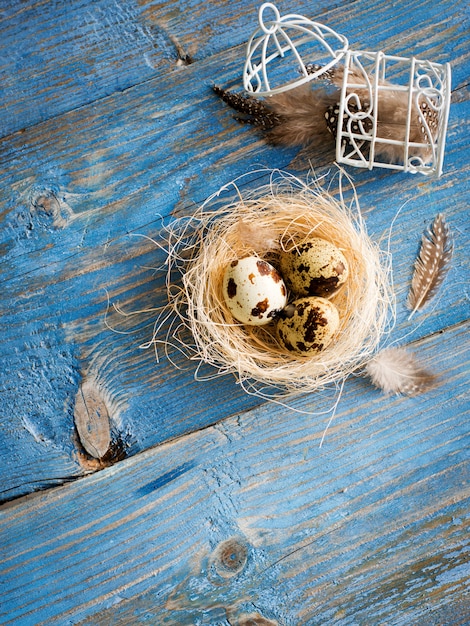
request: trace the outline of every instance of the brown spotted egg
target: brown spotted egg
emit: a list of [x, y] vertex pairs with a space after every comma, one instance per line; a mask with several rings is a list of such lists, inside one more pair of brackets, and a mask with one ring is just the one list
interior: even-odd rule
[[281, 276], [271, 264], [254, 256], [249, 256], [232, 262], [226, 268], [223, 279], [223, 296], [228, 308], [236, 320], [248, 325], [263, 325], [268, 323], [285, 307], [287, 300], [287, 289]]
[[332, 340], [339, 327], [339, 315], [336, 306], [327, 299], [320, 297], [307, 297], [296, 300], [285, 307], [278, 318], [276, 329], [280, 344], [290, 351], [303, 354], [314, 354], [322, 351]]
[[280, 271], [289, 289], [298, 296], [320, 296], [328, 298], [338, 290], [346, 281], [349, 273], [348, 262], [340, 249], [330, 242], [320, 238], [314, 238], [301, 244], [289, 251], [282, 253], [280, 257]]

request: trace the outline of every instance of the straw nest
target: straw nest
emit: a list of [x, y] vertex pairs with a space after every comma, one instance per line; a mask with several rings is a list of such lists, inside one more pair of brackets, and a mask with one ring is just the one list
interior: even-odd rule
[[[356, 201], [346, 207], [341, 194], [339, 201], [321, 189], [318, 184], [308, 185], [291, 176], [278, 173], [278, 179], [273, 175], [269, 184], [242, 195], [234, 181], [210, 198], [191, 217], [178, 219], [165, 228], [164, 234], [167, 268], [168, 307], [157, 321], [153, 342], [168, 345], [175, 345], [191, 359], [213, 366], [213, 376], [233, 373], [247, 391], [263, 394], [270, 388], [275, 388], [277, 392], [312, 391], [343, 380], [371, 359], [388, 324], [393, 306], [393, 298], [389, 282], [390, 262], [368, 236]], [[222, 278], [228, 263], [248, 255], [256, 255], [277, 266], [280, 253], [313, 237], [327, 239], [341, 249], [349, 264], [350, 276], [345, 286], [330, 298], [339, 310], [340, 326], [333, 342], [320, 353], [310, 356], [296, 355], [280, 346], [276, 338], [274, 321], [266, 326], [245, 326], [235, 321], [226, 306], [222, 292]], [[158, 339], [162, 328], [170, 320], [165, 340]], [[231, 191], [233, 196], [229, 202], [222, 199]]]

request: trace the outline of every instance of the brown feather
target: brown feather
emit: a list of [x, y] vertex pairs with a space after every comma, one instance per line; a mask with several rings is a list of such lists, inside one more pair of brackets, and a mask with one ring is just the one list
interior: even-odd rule
[[242, 96], [233, 92], [223, 89], [214, 84], [213, 90], [221, 99], [238, 112], [246, 116], [234, 118], [241, 123], [249, 123], [259, 127], [263, 130], [270, 130], [280, 121], [275, 114], [263, 101], [247, 96]]
[[268, 133], [268, 140], [273, 143], [288, 146], [322, 145], [326, 142], [332, 143], [332, 138], [326, 123], [326, 115], [328, 107], [337, 105], [339, 98], [339, 93], [328, 94], [324, 89], [312, 89], [308, 83], [290, 90], [272, 96], [266, 101], [280, 121]]
[[[273, 144], [287, 146], [308, 146], [314, 148], [327, 144], [334, 145], [332, 139], [336, 139], [340, 97], [344, 74], [344, 68], [331, 68], [313, 83], [305, 84], [268, 97], [264, 100], [249, 96], [242, 96], [215, 86], [214, 91], [230, 106], [243, 115], [235, 118], [238, 122], [251, 124], [265, 131], [268, 141]], [[376, 141], [374, 148], [375, 158], [394, 163], [403, 163], [406, 158], [420, 157], [425, 163], [430, 160], [437, 127], [434, 110], [423, 100], [417, 104], [421, 110], [412, 112], [408, 137], [409, 143], [428, 144], [423, 147], [409, 146], [409, 154], [405, 155], [404, 146]], [[380, 89], [391, 84], [382, 80], [379, 85], [378, 110], [374, 113], [377, 117], [377, 137], [387, 140], [391, 139], [404, 143], [407, 135], [408, 92], [394, 89]], [[353, 91], [359, 100], [353, 99], [348, 102], [351, 113], [368, 110], [370, 105], [370, 94], [368, 89], [359, 87]], [[354, 133], [370, 135], [372, 131], [372, 121], [367, 117], [360, 123], [353, 122]], [[365, 85], [365, 79], [357, 70], [349, 70], [348, 75], [349, 82]], [[361, 149], [365, 157], [369, 159], [370, 141], [366, 139], [362, 141]], [[320, 67], [313, 64], [306, 66], [308, 74], [317, 71]], [[348, 114], [343, 117], [343, 129], [347, 130]], [[424, 116], [429, 128], [428, 133], [420, 116]]]
[[322, 89], [312, 90], [309, 85], [303, 85], [291, 90], [271, 96], [265, 100], [261, 100], [248, 96], [241, 96], [214, 85], [213, 89], [219, 96], [236, 111], [243, 114], [243, 118], [238, 116], [234, 118], [241, 123], [249, 123], [265, 131], [268, 141], [274, 144], [288, 146], [303, 146], [313, 142], [318, 145], [326, 141], [332, 143], [332, 139], [328, 132], [325, 119], [325, 115], [328, 107], [338, 100], [338, 95], [330, 96]]
[[435, 219], [431, 227], [423, 236], [420, 251], [415, 263], [415, 267], [407, 302], [407, 306], [412, 310], [410, 317], [418, 310], [422, 308], [436, 293], [449, 269], [452, 255], [452, 246], [450, 240], [448, 227], [445, 222], [443, 217], [440, 213]]
[[239, 218], [237, 225], [236, 234], [239, 246], [246, 246], [260, 254], [280, 247], [278, 234], [267, 226], [260, 226], [257, 222], [256, 224]]
[[393, 393], [414, 396], [429, 390], [437, 385], [438, 380], [435, 374], [429, 371], [420, 364], [414, 355], [403, 348], [387, 348], [378, 353], [366, 366], [366, 371], [374, 385], [382, 390], [386, 393]]

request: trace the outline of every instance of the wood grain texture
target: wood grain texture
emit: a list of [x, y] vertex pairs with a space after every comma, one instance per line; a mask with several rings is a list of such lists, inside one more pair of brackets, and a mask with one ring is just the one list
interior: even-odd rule
[[[211, 2], [188, 0], [173, 2], [122, 0], [111, 2], [107, 0], [73, 0], [65, 4], [59, 1], [39, 2], [32, 0], [19, 3], [15, 0], [4, 0], [0, 9], [2, 36], [0, 43], [0, 75], [3, 111], [0, 137], [20, 130], [127, 89], [157, 76], [168, 76], [190, 63], [196, 62], [231, 46], [245, 43], [248, 31], [255, 30], [259, 2], [236, 0], [228, 5], [220, 0]], [[316, 4], [316, 10], [321, 12], [334, 4], [324, 1]], [[282, 0], [277, 4], [282, 11], [290, 11], [287, 0]], [[303, 2], [299, 8], [307, 10], [309, 3]]]
[[101, 389], [99, 382], [92, 378], [86, 378], [82, 383], [75, 399], [74, 412], [74, 422], [80, 441], [86, 452], [94, 458], [99, 459], [103, 457], [107, 452], [111, 443], [110, 413], [111, 409]]
[[[467, 586], [470, 581], [469, 546], [468, 402], [469, 330], [467, 322], [447, 331], [456, 352], [442, 351], [441, 334], [421, 341], [413, 347], [427, 360], [439, 360], [448, 387], [453, 389], [453, 397], [443, 401], [442, 389], [417, 399], [391, 398], [389, 402], [358, 379], [346, 388], [322, 449], [319, 444], [328, 416], [306, 415], [269, 404], [154, 449], [74, 483], [6, 505], [0, 514], [2, 601], [0, 618], [4, 624], [214, 624], [238, 624], [244, 615], [254, 612], [285, 626], [312, 624], [467, 624], [470, 617]], [[326, 403], [303, 397], [292, 402], [296, 410], [322, 410]]]
[[[130, 454], [205, 426], [259, 404], [259, 400], [246, 396], [230, 377], [206, 383], [194, 382], [194, 366], [175, 354], [171, 355], [184, 370], [175, 369], [165, 358], [157, 366], [153, 353], [138, 348], [151, 336], [154, 314], [126, 318], [112, 313], [108, 321], [118, 331], [134, 331], [127, 335], [112, 332], [104, 325], [108, 298], [128, 312], [159, 307], [165, 302], [164, 275], [151, 271], [165, 260], [148, 241], [131, 235], [157, 236], [162, 221], [186, 214], [226, 182], [261, 165], [290, 167], [296, 153], [268, 147], [256, 133], [237, 125], [209, 88], [216, 75], [223, 85], [238, 78], [244, 49], [238, 45], [173, 73], [144, 83], [2, 140], [0, 183], [0, 211], [2, 216], [0, 276], [6, 296], [0, 303], [4, 339], [0, 443], [5, 453], [0, 480], [4, 498], [22, 494], [58, 479], [83, 473], [76, 456], [73, 420], [74, 402], [82, 376], [98, 374], [113, 402], [121, 408], [113, 426], [130, 441]], [[388, 232], [392, 218], [402, 206], [390, 238], [400, 319], [392, 339], [422, 337], [468, 319], [468, 183], [467, 100], [464, 96], [451, 110], [444, 176], [436, 180], [383, 172], [352, 172], [372, 236], [377, 239]], [[407, 321], [404, 302], [421, 234], [437, 211], [442, 211], [455, 235], [454, 266], [435, 304], [417, 320]], [[454, 56], [459, 49], [460, 10], [445, 4], [447, 27], [435, 33], [433, 12], [423, 17], [422, 30], [416, 31], [407, 51], [422, 49], [439, 38], [439, 49], [430, 49], [440, 61]], [[367, 12], [365, 5], [356, 2], [348, 7], [348, 17], [357, 25]], [[319, 175], [328, 171], [323, 155], [310, 155]], [[464, 66], [456, 62], [453, 75], [458, 85], [464, 80]], [[372, 42], [380, 37], [381, 30], [373, 23], [369, 32]], [[377, 4], [385, 23], [391, 20], [387, 7]], [[245, 185], [262, 184], [266, 179], [255, 175]], [[339, 21], [342, 12], [333, 11]]]
[[[335, 418], [319, 448], [334, 399], [332, 393], [290, 397], [284, 407], [249, 396], [228, 376], [204, 382], [194, 381], [195, 365], [173, 350], [157, 363], [153, 352], [139, 347], [151, 338], [154, 319], [166, 299], [163, 255], [147, 237], [157, 239], [162, 224], [186, 215], [229, 180], [251, 171], [239, 184], [244, 191], [268, 181], [260, 167], [285, 168], [305, 177], [309, 161], [336, 194], [337, 181], [327, 153], [300, 154], [267, 146], [259, 134], [238, 125], [210, 89], [213, 83], [239, 88], [246, 41], [256, 24], [257, 2], [159, 2], [155, 0], [74, 0], [70, 2], [1, 2], [0, 213], [0, 329], [3, 337], [0, 358], [0, 497], [9, 501], [0, 508], [0, 623], [24, 626], [77, 624], [92, 625], [156, 624], [212, 626], [289, 626], [325, 624], [462, 625], [470, 623], [468, 426], [469, 306], [468, 9], [464, 2], [316, 2], [315, 17], [346, 35], [354, 47], [452, 62], [453, 94], [443, 176], [437, 180], [382, 171], [351, 171], [370, 235], [392, 253], [398, 319], [387, 343], [405, 345], [440, 377], [440, 386], [419, 398], [386, 397], [358, 375], [346, 381]], [[453, 264], [436, 299], [410, 320], [406, 300], [421, 236], [438, 212], [444, 215], [454, 242]], [[85, 381], [97, 381], [99, 410], [109, 413], [110, 459], [86, 458], [75, 433], [76, 397]], [[311, 15], [312, 3], [282, 1], [279, 8]]]
[[[166, 3], [155, 0], [97, 0], [73, 0], [67, 4], [57, 1], [41, 2], [26, 0], [20, 4], [15, 0], [4, 0], [0, 8], [0, 22], [2, 33], [0, 44], [0, 79], [2, 86], [2, 114], [0, 122], [0, 138], [127, 89], [156, 77], [164, 81], [182, 71], [187, 63], [198, 62], [231, 47], [240, 46], [240, 51], [257, 25], [257, 12], [261, 3], [254, 0], [235, 0], [229, 3], [221, 1], [182, 0], [176, 3]], [[279, 0], [276, 4], [282, 13], [297, 12], [318, 20], [346, 35], [356, 48], [377, 50], [377, 43], [389, 52], [420, 55], [426, 52], [436, 60], [443, 57], [443, 41], [454, 42], [452, 58], [457, 64], [468, 51], [465, 41], [465, 28], [469, 26], [465, 1], [439, 3], [410, 1], [391, 6], [382, 0], [367, 3], [318, 0], [314, 6], [306, 0], [300, 0], [293, 5], [287, 0]], [[420, 45], [420, 33], [432, 28], [432, 34]], [[452, 20], [457, 14], [467, 19]], [[234, 78], [239, 81], [241, 66]], [[382, 17], [375, 21], [374, 14]]]

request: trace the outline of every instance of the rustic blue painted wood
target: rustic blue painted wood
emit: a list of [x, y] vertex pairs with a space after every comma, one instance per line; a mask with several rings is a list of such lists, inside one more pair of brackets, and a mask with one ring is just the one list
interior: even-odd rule
[[[470, 618], [470, 606], [465, 599], [469, 576], [468, 399], [467, 393], [469, 358], [468, 323], [446, 332], [456, 352], [442, 351], [441, 334], [421, 341], [415, 347], [427, 361], [439, 361], [454, 396], [443, 400], [442, 389], [416, 399], [393, 398], [388, 401], [357, 379], [347, 386], [323, 448], [318, 448], [326, 417], [306, 416], [271, 404], [221, 421], [217, 424], [158, 447], [80, 481], [6, 505], [0, 515], [3, 585], [0, 618], [4, 624], [240, 624], [244, 614], [257, 613], [280, 624], [466, 624]], [[229, 540], [236, 566], [221, 565], [217, 546]], [[292, 402], [295, 409], [322, 409], [302, 396]]]
[[[130, 435], [131, 453], [202, 426], [257, 402], [235, 387], [232, 378], [203, 386], [192, 383], [193, 371], [177, 372], [165, 360], [157, 368], [151, 351], [144, 355], [137, 347], [150, 336], [149, 326], [136, 336], [112, 335], [103, 323], [108, 294], [129, 311], [158, 306], [164, 301], [163, 278], [138, 268], [160, 265], [161, 260], [150, 245], [125, 235], [130, 232], [156, 236], [160, 227], [157, 214], [184, 214], [227, 181], [261, 164], [286, 167], [295, 153], [267, 147], [254, 133], [237, 126], [208, 88], [216, 75], [224, 85], [239, 75], [241, 52], [240, 48], [189, 66], [165, 83], [149, 81], [133, 89], [12, 136], [3, 140], [2, 205], [7, 226], [0, 235], [3, 248], [2, 275], [10, 296], [3, 301], [5, 333], [3, 408], [8, 420], [2, 445], [7, 450], [3, 489], [10, 496], [23, 493], [50, 481], [82, 472], [74, 454], [73, 408], [80, 377], [95, 364], [110, 393], [129, 407], [122, 414], [117, 428]], [[401, 205], [420, 192], [405, 208], [394, 232], [395, 276], [398, 291], [404, 297], [421, 233], [437, 211], [445, 211], [462, 235], [456, 238], [456, 263], [466, 262], [465, 250], [467, 221], [465, 212], [467, 187], [462, 180], [467, 143], [460, 124], [466, 105], [465, 100], [452, 107], [445, 175], [438, 181], [385, 173], [354, 173], [371, 233], [382, 234]], [[436, 330], [468, 317], [464, 275], [446, 284], [451, 291], [413, 337]], [[324, 155], [314, 161], [318, 172], [326, 171]], [[462, 71], [457, 64], [454, 74], [461, 81]], [[43, 382], [54, 380], [54, 393]], [[155, 412], [155, 387], [158, 391], [158, 408]], [[401, 189], [394, 196], [392, 181]], [[401, 227], [410, 218], [414, 227]]]
[[[285, 168], [305, 175], [306, 155], [270, 147], [253, 130], [238, 126], [211, 91], [210, 84], [239, 85], [245, 44], [256, 24], [257, 2], [123, 2], [77, 0], [71, 3], [2, 2], [0, 142], [0, 323], [2, 334], [0, 393], [0, 493], [7, 502], [1, 510], [1, 624], [263, 624], [260, 616], [279, 624], [464, 624], [470, 621], [468, 597], [468, 357], [469, 268], [468, 155], [468, 9], [465, 3], [338, 3], [278, 2], [281, 11], [305, 12], [344, 33], [355, 46], [453, 63], [453, 96], [443, 177], [437, 180], [382, 171], [352, 171], [369, 231], [376, 240], [386, 235], [399, 209], [391, 236], [398, 321], [389, 341], [404, 341], [442, 375], [443, 385], [422, 399], [386, 398], [358, 377], [347, 381], [338, 412], [322, 449], [317, 447], [329, 416], [297, 414], [295, 408], [315, 414], [331, 406], [331, 399], [311, 395], [292, 399], [283, 408], [246, 395], [229, 376], [203, 383], [194, 381], [194, 365], [171, 353], [183, 370], [139, 347], [151, 337], [154, 313], [125, 317], [111, 311], [106, 321], [120, 333], [111, 331], [104, 321], [109, 300], [129, 312], [158, 307], [166, 302], [163, 273], [154, 271], [165, 259], [143, 235], [156, 239], [162, 223], [189, 214], [210, 194], [235, 177], [263, 166]], [[125, 440], [128, 459], [86, 477], [97, 466], [85, 463], [74, 430], [75, 400], [84, 376], [96, 377], [110, 402], [112, 427]], [[438, 212], [443, 212], [455, 236], [453, 267], [435, 302], [410, 321], [404, 305], [421, 234]], [[318, 174], [333, 175], [326, 152], [308, 156]], [[217, 545], [232, 538], [227, 561], [221, 564]], [[243, 189], [267, 182], [261, 172], [244, 180]], [[62, 483], [62, 487], [15, 500], [20, 495]]]
[[[0, 127], [0, 137], [133, 87], [158, 76], [164, 82], [182, 72], [188, 62], [197, 63], [230, 47], [243, 46], [256, 25], [256, 13], [261, 3], [251, 0], [235, 0], [229, 3], [186, 0], [175, 3], [163, 3], [152, 0], [122, 0], [118, 2], [79, 0], [64, 3], [55, 1], [43, 2], [3, 0], [0, 10], [2, 37], [0, 43], [0, 79], [2, 86], [2, 115]], [[447, 58], [441, 47], [441, 41], [456, 42], [453, 58], [466, 56], [465, 29], [468, 25], [467, 5], [464, 1], [406, 3], [391, 7], [379, 2], [347, 4], [324, 0], [315, 2], [279, 0], [276, 4], [282, 13], [296, 12], [311, 16], [345, 34], [358, 48], [373, 49], [377, 44], [398, 54], [405, 53], [418, 55], [430, 51], [434, 58]], [[421, 34], [436, 27], [439, 31], [437, 42], [421, 39]]]
[[[168, 79], [190, 63], [197, 62], [230, 47], [246, 43], [247, 28], [253, 31], [254, 17], [260, 3], [250, 0], [236, 0], [228, 5], [224, 2], [186, 1], [169, 3], [123, 0], [118, 2], [79, 0], [65, 3], [4, 0], [0, 9], [2, 24], [0, 79], [2, 86], [2, 104], [4, 108], [0, 137], [127, 89], [158, 76]], [[319, 13], [334, 6], [332, 2], [316, 2], [315, 10]], [[277, 5], [284, 14], [293, 8], [286, 0], [281, 0]], [[297, 4], [296, 10], [309, 10], [308, 2]]]

